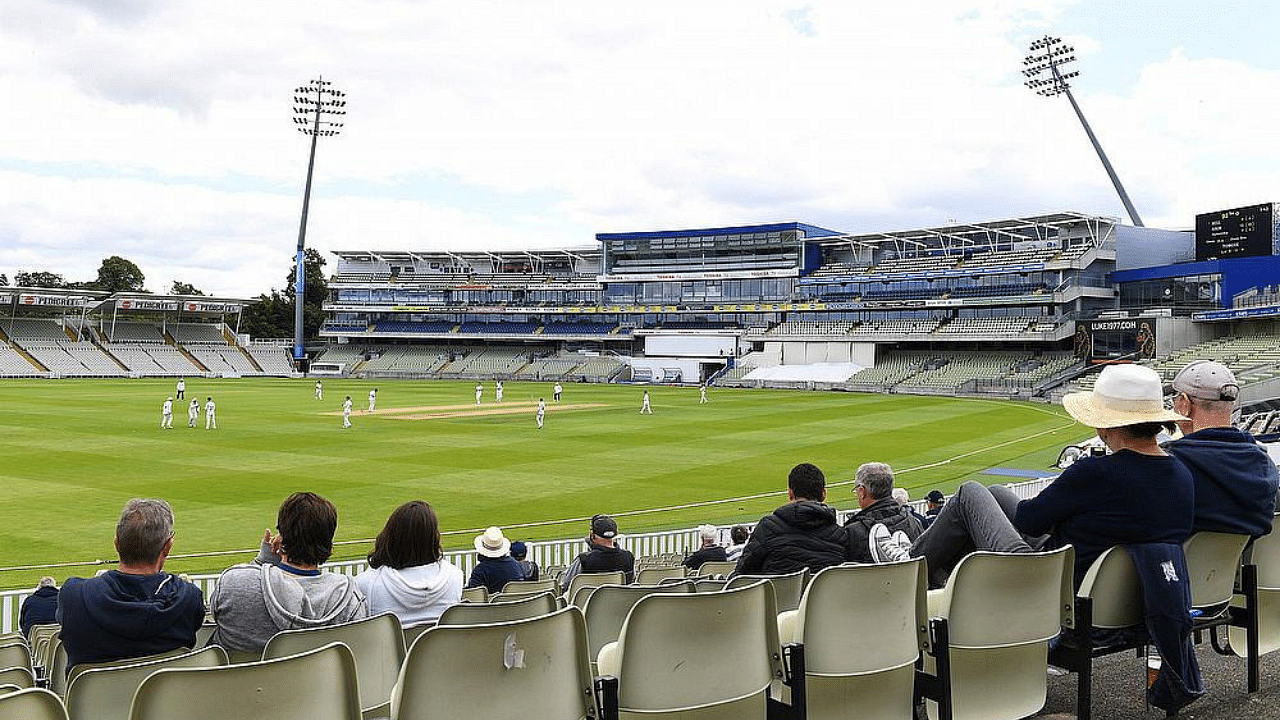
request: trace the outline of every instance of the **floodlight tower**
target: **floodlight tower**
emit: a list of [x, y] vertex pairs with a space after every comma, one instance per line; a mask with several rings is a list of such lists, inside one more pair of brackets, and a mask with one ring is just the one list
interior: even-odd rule
[[332, 83], [319, 78], [295, 89], [294, 103], [294, 121], [299, 131], [311, 137], [310, 154], [305, 186], [296, 254], [295, 303], [295, 325], [293, 355], [294, 361], [300, 363], [304, 355], [303, 326], [305, 295], [305, 239], [315, 157], [318, 138], [336, 136], [343, 126], [343, 122], [334, 122], [331, 118], [345, 116], [345, 93], [332, 88]]
[[[1050, 97], [1065, 93], [1113, 184], [1134, 225], [1143, 228], [1143, 223], [1095, 135], [1070, 91], [1068, 80], [1079, 75], [1078, 71], [1061, 72], [1059, 67], [1075, 60], [1073, 47], [1063, 45], [1061, 38], [1047, 36], [1030, 44], [1030, 53], [1024, 60], [1023, 74], [1027, 79], [1025, 84], [1042, 96]], [[1041, 77], [1047, 71], [1049, 77]]]

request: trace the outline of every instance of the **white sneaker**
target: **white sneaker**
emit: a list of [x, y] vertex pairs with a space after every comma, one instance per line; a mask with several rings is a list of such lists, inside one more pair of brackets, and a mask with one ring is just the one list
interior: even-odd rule
[[902, 531], [891, 532], [883, 523], [877, 523], [871, 527], [868, 538], [869, 552], [876, 563], [898, 562], [910, 559], [911, 539]]

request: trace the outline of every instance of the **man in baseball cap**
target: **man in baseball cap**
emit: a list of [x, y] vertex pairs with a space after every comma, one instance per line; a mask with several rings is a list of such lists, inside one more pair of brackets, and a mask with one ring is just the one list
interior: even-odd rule
[[1232, 418], [1240, 388], [1232, 371], [1221, 363], [1210, 360], [1195, 360], [1180, 370], [1168, 389], [1173, 395], [1173, 409], [1189, 419], [1179, 422], [1184, 437], [1164, 444], [1165, 451], [1181, 460], [1191, 472], [1195, 483], [1195, 515], [1193, 529], [1260, 536], [1270, 532], [1275, 508], [1278, 479], [1276, 466], [1249, 433], [1234, 427]]
[[613, 518], [600, 513], [592, 518], [587, 538], [588, 550], [578, 555], [565, 571], [561, 579], [562, 590], [568, 590], [577, 575], [583, 573], [598, 573], [620, 571], [625, 571], [625, 583], [634, 582], [634, 554], [617, 546], [618, 527]]

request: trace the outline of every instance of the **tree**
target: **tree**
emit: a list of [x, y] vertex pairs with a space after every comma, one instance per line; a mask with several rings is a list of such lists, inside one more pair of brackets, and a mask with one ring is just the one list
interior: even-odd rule
[[204, 292], [187, 283], [176, 280], [174, 280], [171, 287], [169, 294], [174, 295], [197, 296], [205, 296]]
[[[269, 295], [260, 295], [257, 302], [246, 306], [241, 313], [240, 331], [255, 337], [292, 338], [294, 326], [294, 284], [296, 276], [296, 267], [291, 267], [287, 276], [284, 290], [272, 290]], [[326, 261], [317, 250], [306, 249], [304, 259], [304, 268], [306, 285], [304, 297], [304, 339], [315, 339], [324, 320], [323, 303], [328, 296], [327, 281], [323, 271]]]
[[14, 278], [16, 286], [20, 287], [43, 288], [62, 288], [68, 286], [62, 276], [48, 271], [32, 271], [30, 272], [20, 272], [16, 273]]
[[144, 275], [136, 264], [120, 256], [111, 256], [103, 260], [98, 272], [97, 280], [91, 285], [96, 289], [111, 292], [147, 292], [144, 287]]

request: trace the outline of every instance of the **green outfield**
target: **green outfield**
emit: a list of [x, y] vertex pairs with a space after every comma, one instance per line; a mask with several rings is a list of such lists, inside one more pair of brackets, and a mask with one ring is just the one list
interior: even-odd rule
[[[585, 530], [583, 521], [554, 522], [604, 512], [617, 514], [624, 532], [755, 519], [782, 502], [788, 468], [802, 461], [822, 466], [833, 485], [828, 501], [844, 509], [854, 504], [848, 482], [859, 463], [874, 460], [891, 463], [914, 498], [934, 487], [948, 489], [995, 466], [1045, 470], [1063, 445], [1089, 435], [1055, 407], [1037, 404], [931, 397], [768, 390], [711, 390], [709, 404], [699, 406], [696, 388], [651, 387], [654, 415], [639, 415], [639, 387], [569, 384], [560, 405], [552, 404], [550, 384], [508, 382], [500, 413], [488, 381], [481, 409], [474, 406], [474, 382], [329, 380], [321, 403], [314, 399], [312, 380], [187, 378], [187, 398], [215, 397], [219, 429], [187, 429], [186, 402], [175, 402], [173, 430], [159, 430], [161, 402], [173, 392], [173, 380], [0, 381], [0, 480], [3, 484], [0, 588], [25, 587], [45, 571], [58, 576], [92, 573], [93, 567], [13, 570], [19, 566], [113, 558], [111, 539], [118, 510], [129, 497], [151, 496], [169, 499], [177, 513], [176, 555], [254, 548], [287, 493], [316, 490], [340, 508], [339, 540], [371, 539], [394, 506], [418, 497], [434, 504], [445, 531], [466, 531], [446, 537], [447, 547], [469, 546], [472, 528], [538, 523], [509, 533], [527, 539], [574, 536]], [[174, 558], [168, 568], [191, 572], [214, 571], [247, 555]], [[542, 395], [549, 403], [545, 429], [536, 429], [533, 406]], [[353, 400], [352, 429], [342, 430], [341, 401], [349, 393]], [[365, 544], [342, 545], [336, 557], [361, 557]], [[365, 413], [368, 390], [379, 387], [378, 411]]]

